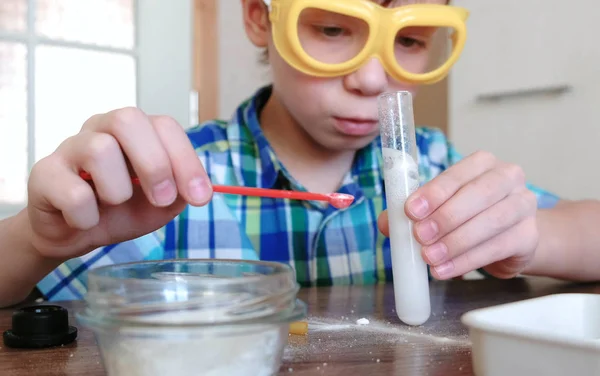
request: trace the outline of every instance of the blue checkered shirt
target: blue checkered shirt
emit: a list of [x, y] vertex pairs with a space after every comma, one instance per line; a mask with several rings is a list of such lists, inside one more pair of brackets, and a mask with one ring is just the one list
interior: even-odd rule
[[[161, 229], [136, 239], [100, 248], [84, 256], [66, 261], [38, 283], [38, 289], [49, 300], [81, 299], [86, 291], [86, 272], [92, 268], [118, 263], [146, 260], [159, 260], [180, 258], [221, 258], [278, 261], [294, 266], [298, 282], [303, 286], [343, 284], [370, 284], [392, 281], [392, 273], [389, 240], [378, 231], [377, 218], [386, 207], [382, 170], [382, 161], [379, 137], [370, 144], [359, 151], [338, 192], [354, 195], [356, 200], [349, 208], [342, 210], [323, 206], [319, 203], [244, 196], [215, 194], [211, 202], [203, 207], [188, 206], [184, 211]], [[262, 131], [259, 122], [259, 112], [270, 94], [270, 87], [265, 87], [240, 105], [230, 121], [212, 121], [188, 130], [189, 138], [213, 183], [218, 184], [283, 189], [305, 190], [287, 171], [277, 159]], [[427, 182], [462, 158], [438, 129], [420, 127], [416, 132], [419, 154], [419, 166], [422, 183]], [[529, 186], [537, 195], [540, 208], [552, 207], [558, 201], [557, 197], [536, 187]]]

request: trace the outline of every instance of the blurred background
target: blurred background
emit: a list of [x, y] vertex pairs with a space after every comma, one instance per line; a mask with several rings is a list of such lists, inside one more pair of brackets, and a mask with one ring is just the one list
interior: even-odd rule
[[[78, 132], [83, 122], [93, 114], [127, 106], [137, 106], [150, 114], [168, 114], [187, 127], [215, 117], [229, 119], [236, 106], [269, 80], [268, 68], [259, 63], [260, 53], [245, 37], [239, 0], [0, 0], [0, 218], [14, 213], [26, 204], [26, 184], [29, 170], [34, 163], [49, 154], [66, 138]], [[448, 79], [423, 89], [415, 100], [415, 116], [418, 124], [441, 128], [464, 155], [479, 149], [491, 151], [503, 160], [520, 164], [526, 171], [529, 181], [570, 199], [599, 198], [600, 171], [596, 168], [600, 133], [597, 119], [592, 113], [592, 104], [600, 102], [600, 48], [593, 38], [599, 31], [600, 1], [579, 0], [575, 3], [562, 0], [506, 0], [499, 2], [472, 0], [455, 0], [452, 4], [470, 9], [467, 44], [462, 56]], [[437, 41], [440, 52], [449, 47], [446, 38]]]

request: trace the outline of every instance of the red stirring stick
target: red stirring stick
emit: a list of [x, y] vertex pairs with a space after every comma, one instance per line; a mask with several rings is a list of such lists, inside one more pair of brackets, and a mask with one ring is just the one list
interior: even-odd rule
[[[271, 189], [248, 187], [217, 185], [212, 185], [213, 191], [218, 193], [242, 195], [253, 196], [277, 198], [285, 198], [299, 200], [312, 200], [329, 202], [334, 207], [340, 209], [348, 207], [354, 200], [354, 196], [348, 194], [338, 193], [323, 194], [319, 193], [302, 192], [294, 191]], [[91, 182], [92, 178], [88, 172], [82, 171], [80, 173], [80, 177]], [[135, 177], [132, 177], [133, 184], [140, 185], [139, 178]]]

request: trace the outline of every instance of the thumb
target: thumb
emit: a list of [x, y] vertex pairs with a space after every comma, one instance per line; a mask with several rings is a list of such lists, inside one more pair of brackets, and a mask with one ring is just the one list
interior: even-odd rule
[[99, 246], [121, 242], [128, 241], [155, 231], [164, 226], [183, 211], [188, 203], [180, 196], [170, 205], [166, 207], [157, 207], [150, 203], [145, 195], [141, 194], [136, 194], [126, 203], [121, 205], [103, 208], [102, 219], [99, 226], [93, 229], [93, 235], [88, 236]]
[[387, 210], [384, 210], [380, 215], [378, 218], [377, 222], [379, 230], [384, 236], [389, 237], [389, 230], [388, 215]]

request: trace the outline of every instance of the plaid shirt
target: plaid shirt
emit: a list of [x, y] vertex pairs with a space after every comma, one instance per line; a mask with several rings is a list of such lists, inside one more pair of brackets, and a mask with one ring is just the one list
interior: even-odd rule
[[[181, 258], [223, 258], [277, 261], [287, 263], [294, 267], [298, 283], [303, 286], [341, 284], [369, 284], [392, 281], [392, 273], [389, 240], [380, 234], [377, 227], [377, 217], [386, 207], [379, 137], [368, 146], [357, 152], [355, 161], [338, 192], [355, 195], [355, 201], [350, 207], [340, 210], [319, 203], [233, 195], [214, 194], [212, 201], [204, 207], [188, 207], [176, 218], [159, 230], [133, 240], [100, 248], [82, 257], [69, 260], [48, 275], [38, 284], [38, 288], [48, 300], [81, 299], [86, 291], [86, 272], [91, 268], [124, 262]], [[258, 114], [271, 92], [269, 86], [260, 90], [251, 99], [241, 104], [229, 122], [215, 121], [189, 129], [188, 136], [213, 183], [218, 184], [284, 189], [305, 190], [287, 171], [277, 158], [261, 130]], [[429, 181], [461, 158], [439, 130], [428, 128], [417, 128], [416, 135], [420, 154], [419, 161], [422, 182]], [[539, 207], [552, 207], [559, 198], [540, 189], [529, 186], [538, 196]]]

